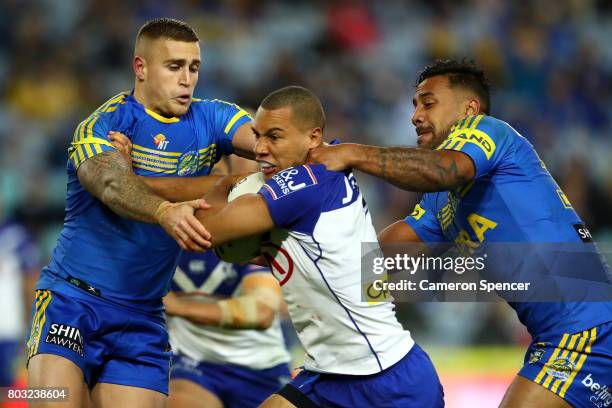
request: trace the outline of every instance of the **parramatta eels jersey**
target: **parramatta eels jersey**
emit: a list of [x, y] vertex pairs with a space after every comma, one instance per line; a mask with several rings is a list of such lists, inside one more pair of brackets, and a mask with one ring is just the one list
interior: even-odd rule
[[135, 173], [143, 176], [160, 177], [199, 176], [209, 174], [212, 167], [221, 157], [232, 153], [232, 139], [235, 131], [251, 117], [236, 105], [216, 100], [200, 100], [194, 99], [187, 113], [181, 117], [165, 118], [147, 109], [126, 92], [113, 97], [77, 126], [69, 149], [66, 214], [63, 228], [48, 266], [43, 269], [37, 288], [60, 291], [71, 277], [83, 282], [82, 288], [101, 297], [143, 309], [161, 309], [161, 297], [167, 293], [180, 251], [179, 245], [158, 225], [147, 224], [120, 217], [86, 191], [78, 180], [77, 170], [85, 160], [103, 152], [114, 149], [107, 137], [109, 130], [123, 132], [133, 142], [132, 159]]
[[374, 303], [362, 301], [361, 242], [378, 242], [367, 206], [351, 172], [328, 171], [323, 165], [303, 165], [286, 169], [270, 178], [258, 193], [263, 196], [275, 226], [268, 240], [263, 240], [262, 251], [281, 287], [293, 325], [305, 350], [305, 369], [316, 372], [353, 375], [367, 375], [381, 372], [396, 363], [410, 351], [414, 343], [409, 331], [403, 329], [396, 317], [393, 304], [389, 302]]
[[[256, 370], [266, 369], [289, 361], [290, 357], [284, 345], [284, 340], [278, 315], [267, 330], [249, 330], [227, 329], [205, 325], [199, 325], [180, 317], [170, 317], [168, 324], [171, 344], [174, 349], [196, 361], [201, 361], [244, 366]], [[252, 273], [270, 273], [269, 268], [252, 265], [231, 264], [220, 260], [211, 250], [202, 254], [185, 251], [181, 256], [172, 283], [172, 290], [183, 295], [185, 299], [204, 303], [239, 296], [243, 279]]]
[[[545, 254], [546, 243], [566, 243], [577, 246], [590, 241], [590, 234], [530, 143], [507, 123], [490, 116], [467, 116], [452, 128], [448, 138], [437, 148], [464, 152], [473, 160], [476, 173], [473, 181], [453, 191], [427, 193], [406, 220], [422, 241], [428, 243], [453, 242], [459, 247], [481, 251], [487, 248], [507, 248], [526, 249], [519, 243], [529, 243], [535, 252], [530, 254], [515, 253], [506, 258], [508, 265], [495, 265], [495, 270], [501, 280], [513, 281], [512, 274], [521, 271], [533, 277], [541, 271], [524, 267], [538, 260], [538, 268], [544, 268], [548, 274], [563, 274], [564, 265], [577, 265], [571, 260], [577, 256], [570, 253], [561, 254], [566, 260], [553, 259]], [[612, 320], [612, 302], [522, 302], [509, 302], [532, 335], [547, 333], [577, 332]], [[596, 257], [594, 268], [607, 269], [607, 264]]]

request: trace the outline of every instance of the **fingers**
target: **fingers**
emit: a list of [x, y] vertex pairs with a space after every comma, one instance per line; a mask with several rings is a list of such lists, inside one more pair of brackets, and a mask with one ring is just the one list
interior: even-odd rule
[[195, 209], [201, 209], [205, 210], [206, 209], [211, 208], [211, 205], [206, 202], [206, 200], [202, 199], [196, 199], [198, 200], [193, 200], [185, 203]]

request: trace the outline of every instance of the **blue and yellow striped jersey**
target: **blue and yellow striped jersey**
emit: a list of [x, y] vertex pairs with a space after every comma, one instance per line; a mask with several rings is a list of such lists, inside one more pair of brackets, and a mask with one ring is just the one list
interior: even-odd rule
[[109, 131], [120, 131], [130, 138], [133, 144], [132, 159], [135, 173], [143, 176], [160, 177], [182, 177], [207, 175], [220, 157], [233, 153], [232, 140], [234, 132], [244, 123], [250, 121], [250, 116], [238, 106], [218, 100], [194, 100], [186, 114], [177, 118], [165, 118], [147, 109], [133, 98], [130, 93], [121, 93], [108, 101], [77, 126], [70, 146], [67, 166], [68, 180], [65, 223], [49, 264], [43, 271], [37, 288], [60, 290], [68, 276], [77, 278], [98, 289], [102, 296], [122, 303], [161, 306], [160, 299], [167, 291], [181, 248], [157, 225], [152, 225], [121, 218], [87, 192], [81, 185], [77, 177], [77, 170], [84, 161], [102, 152], [114, 149], [107, 137]]
[[[519, 243], [529, 243], [532, 248], [544, 250], [546, 244], [557, 243], [582, 244], [588, 231], [563, 192], [549, 173], [531, 144], [507, 123], [490, 116], [479, 115], [467, 117], [455, 125], [447, 138], [438, 148], [463, 152], [472, 159], [476, 170], [475, 178], [469, 183], [453, 191], [427, 193], [406, 220], [423, 242], [433, 243], [448, 242], [470, 253], [486, 249], [504, 247], [509, 253], [526, 249]], [[509, 302], [533, 336], [544, 332], [572, 332], [584, 330], [612, 319], [612, 302], [587, 302], [583, 303], [561, 302]], [[519, 270], [532, 278], [539, 271], [527, 270], [528, 261], [521, 266], [514, 262], [508, 262], [508, 267], [496, 264], [501, 280], [513, 281], [511, 276]], [[548, 274], [563, 274], [560, 260], [539, 254]], [[574, 255], [568, 253], [568, 265], [575, 264], [570, 258]], [[597, 267], [606, 268], [597, 257]], [[515, 252], [516, 260], [525, 254]]]

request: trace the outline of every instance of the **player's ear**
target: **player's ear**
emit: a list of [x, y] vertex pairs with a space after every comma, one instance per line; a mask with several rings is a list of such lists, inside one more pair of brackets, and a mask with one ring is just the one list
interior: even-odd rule
[[471, 99], [467, 102], [469, 103], [466, 105], [466, 110], [465, 115], [476, 115], [480, 114], [480, 102], [476, 99]]
[[137, 55], [135, 55], [133, 61], [133, 68], [136, 78], [140, 81], [144, 81], [146, 74], [146, 65], [145, 61], [141, 56]]
[[311, 149], [317, 147], [322, 143], [323, 137], [323, 133], [321, 128], [320, 127], [316, 127], [311, 130], [309, 144], [309, 148]]

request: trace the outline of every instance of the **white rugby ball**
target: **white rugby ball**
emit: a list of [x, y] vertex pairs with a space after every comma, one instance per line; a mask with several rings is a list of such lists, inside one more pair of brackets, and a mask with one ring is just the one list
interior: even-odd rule
[[[215, 252], [218, 257], [227, 262], [234, 263], [245, 263], [257, 256], [259, 257], [262, 238], [260, 234], [259, 235], [243, 238], [228, 242], [216, 248]], [[228, 203], [234, 200], [238, 197], [245, 194], [253, 194], [258, 192], [265, 183], [265, 179], [263, 173], [257, 172], [246, 177], [239, 181], [231, 190], [228, 195]]]

